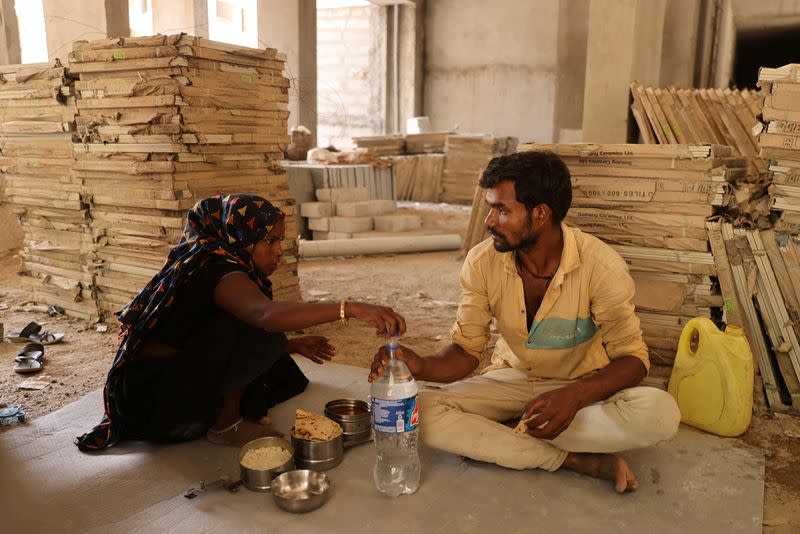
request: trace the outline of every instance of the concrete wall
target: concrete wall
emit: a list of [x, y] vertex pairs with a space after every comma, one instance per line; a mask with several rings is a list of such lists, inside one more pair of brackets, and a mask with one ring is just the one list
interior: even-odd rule
[[519, 136], [521, 140], [551, 141], [554, 137], [554, 106], [556, 87], [559, 5], [558, 0], [538, 0], [534, 2], [521, 2], [517, 0], [495, 0], [489, 5], [483, 0], [432, 0], [427, 3], [425, 35], [426, 71], [424, 94], [424, 114], [431, 117], [432, 127], [438, 131], [458, 127], [461, 132], [481, 132]]
[[666, 0], [592, 0], [590, 7], [588, 47], [584, 101], [583, 140], [589, 142], [624, 143], [629, 140], [629, 84], [634, 80], [644, 85], [658, 85], [660, 76], [660, 64], [666, 7]]
[[352, 148], [352, 137], [383, 133], [384, 124], [383, 71], [379, 64], [385, 50], [375, 35], [381, 33], [385, 19], [379, 6], [317, 9], [317, 81], [318, 145], [325, 146], [332, 144], [338, 148]]
[[800, 0], [732, 0], [732, 8], [737, 30], [748, 32], [800, 26]]
[[57, 58], [67, 58], [72, 49], [72, 43], [77, 40], [87, 40], [98, 39], [106, 37], [106, 11], [105, 0], [83, 0], [79, 2], [71, 2], [60, 0], [43, 0], [43, 7], [47, 40], [48, 56], [50, 60]]
[[208, 4], [207, 0], [153, 0], [152, 4], [153, 16], [153, 28], [155, 33], [172, 34], [184, 32], [201, 37], [209, 37]]
[[[616, 140], [625, 138], [628, 90], [627, 85], [632, 79], [652, 85], [692, 87], [695, 79], [698, 27], [701, 17], [699, 0], [651, 0], [645, 1], [611, 0], [598, 0], [570, 0], [523, 2], [500, 0], [487, 7], [485, 2], [474, 0], [428, 0], [426, 10], [424, 114], [431, 116], [435, 129], [446, 129], [458, 124], [463, 131], [487, 131], [546, 141], [551, 140], [566, 142], [582, 140], [589, 40], [589, 6], [595, 4], [600, 17], [597, 29], [606, 33], [595, 38], [593, 48], [599, 69], [623, 72], [615, 88], [599, 86], [596, 102], [591, 103], [589, 112], [605, 112], [611, 98], [615, 103]], [[629, 12], [631, 24], [625, 29], [611, 12], [623, 17]]]

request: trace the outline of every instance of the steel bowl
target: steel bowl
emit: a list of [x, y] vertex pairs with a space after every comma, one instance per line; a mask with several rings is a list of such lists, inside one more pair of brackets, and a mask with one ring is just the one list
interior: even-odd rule
[[[274, 478], [279, 475], [295, 468], [294, 459], [294, 450], [293, 445], [281, 438], [275, 437], [262, 437], [249, 442], [242, 446], [239, 453], [240, 473], [243, 484], [250, 490], [260, 492], [269, 492], [271, 483]], [[243, 458], [246, 452], [250, 450], [257, 449], [264, 447], [278, 447], [289, 451], [292, 455], [288, 461], [281, 465], [270, 469], [263, 470], [259, 470], [248, 468], [241, 464]]]
[[284, 510], [295, 513], [302, 513], [314, 510], [321, 506], [328, 500], [330, 493], [330, 483], [326, 474], [311, 470], [293, 470], [282, 474], [273, 479], [271, 483], [271, 491], [277, 505]]
[[325, 407], [325, 416], [337, 422], [343, 428], [343, 440], [345, 448], [368, 442], [372, 440], [372, 431], [371, 410], [369, 404], [363, 400], [355, 399], [337, 399], [327, 403]]
[[291, 438], [295, 453], [294, 460], [298, 469], [312, 469], [318, 471], [326, 471], [332, 469], [340, 464], [343, 458], [344, 446], [343, 435], [340, 435], [335, 438], [324, 441], [312, 441], [299, 438], [294, 435], [294, 429], [292, 429], [292, 434]]
[[324, 413], [326, 417], [335, 421], [342, 427], [345, 437], [350, 436], [362, 435], [371, 431], [371, 412], [369, 404], [361, 400], [355, 399], [339, 399], [328, 402], [325, 406]]

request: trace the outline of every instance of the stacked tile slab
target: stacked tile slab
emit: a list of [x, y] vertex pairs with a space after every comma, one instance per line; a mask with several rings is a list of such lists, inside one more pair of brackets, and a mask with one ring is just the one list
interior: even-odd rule
[[29, 291], [31, 300], [61, 307], [69, 314], [91, 320], [99, 318], [93, 292], [94, 279], [91, 258], [93, 247], [88, 208], [81, 178], [73, 173], [72, 137], [75, 127], [76, 102], [72, 80], [64, 66], [57, 60], [51, 63], [0, 66], [0, 165], [6, 185], [6, 196], [21, 224], [24, 234], [21, 268], [24, 284]]
[[322, 188], [316, 190], [317, 202], [309, 202], [301, 204], [301, 216], [308, 218], [308, 226], [315, 240], [334, 239], [343, 239], [384, 236], [419, 230], [421, 226], [421, 219], [418, 215], [396, 214], [397, 206], [395, 200], [381, 199], [370, 199], [367, 188], [351, 187], [349, 188]]
[[[296, 208], [283, 170], [277, 163], [287, 142], [288, 80], [283, 76], [284, 58], [273, 49], [249, 49], [182, 34], [176, 35], [75, 42], [70, 57], [70, 72], [80, 78], [75, 83], [78, 102], [74, 173], [83, 183], [91, 206], [96, 253], [98, 299], [100, 311], [107, 316], [126, 303], [162, 266], [166, 253], [182, 236], [185, 214], [199, 199], [216, 194], [253, 193], [266, 197], [290, 216]], [[277, 299], [299, 299], [295, 239], [285, 240], [284, 262], [272, 278]], [[297, 235], [293, 217], [287, 217], [287, 236]]]
[[800, 233], [800, 64], [791, 64], [776, 68], [762, 67], [759, 71], [759, 84], [765, 94], [762, 116], [765, 126], [758, 138], [760, 156], [768, 160], [771, 180], [770, 191], [773, 209], [776, 219], [775, 230], [788, 232], [796, 235]]
[[573, 202], [567, 216], [568, 223], [602, 239], [618, 252], [627, 263], [636, 285], [635, 303], [645, 340], [653, 353], [653, 363], [671, 367], [683, 326], [694, 316], [719, 317], [724, 302], [716, 281], [717, 269], [710, 247], [706, 219], [723, 212], [734, 203], [730, 182], [744, 172], [746, 162], [726, 146], [706, 145], [653, 145], [533, 144], [520, 146], [520, 150], [547, 150], [559, 154], [571, 171]]

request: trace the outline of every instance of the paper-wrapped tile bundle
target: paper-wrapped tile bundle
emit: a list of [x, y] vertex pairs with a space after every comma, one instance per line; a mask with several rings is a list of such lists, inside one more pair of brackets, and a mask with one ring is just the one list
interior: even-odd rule
[[706, 219], [724, 210], [730, 199], [730, 179], [744, 172], [745, 160], [735, 156], [730, 147], [703, 145], [660, 145], [532, 144], [520, 146], [519, 150], [549, 150], [559, 155], [570, 169], [573, 189], [573, 202], [567, 216], [567, 222], [609, 243], [627, 262], [637, 287], [635, 302], [647, 344], [654, 353], [654, 363], [671, 365], [683, 325], [694, 316], [719, 316], [723, 300], [714, 278], [717, 273], [714, 258], [710, 250]]
[[99, 317], [93, 293], [92, 254], [94, 249], [87, 202], [84, 196], [82, 179], [73, 172], [72, 136], [75, 129], [76, 104], [73, 83], [64, 67], [57, 60], [51, 63], [0, 66], [0, 164], [6, 187], [6, 201], [12, 205], [24, 231], [24, 248], [22, 252], [22, 272], [27, 275], [23, 280], [33, 301], [62, 307], [71, 315], [93, 320]]
[[294, 204], [283, 169], [277, 164], [287, 141], [288, 81], [283, 75], [284, 57], [274, 49], [251, 49], [181, 34], [177, 35], [75, 42], [70, 59], [71, 74], [80, 76], [74, 87], [79, 95], [76, 121], [79, 138], [75, 145], [75, 173], [84, 183], [91, 202], [98, 263], [97, 287], [102, 312], [109, 314], [127, 302], [161, 266], [168, 250], [181, 236], [186, 211], [200, 199], [218, 193], [250, 193], [262, 195], [288, 214], [284, 262], [272, 278], [277, 299], [299, 299], [296, 259]]

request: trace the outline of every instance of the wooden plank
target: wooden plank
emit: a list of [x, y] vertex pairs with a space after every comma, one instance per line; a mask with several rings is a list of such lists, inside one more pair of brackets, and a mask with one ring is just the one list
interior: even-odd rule
[[753, 296], [749, 280], [748, 271], [753, 272], [754, 267], [753, 256], [746, 238], [735, 236], [733, 227], [728, 223], [721, 223], [720, 229], [736, 286], [737, 291], [746, 323], [751, 326], [745, 330], [750, 333], [748, 339], [754, 354], [763, 383], [767, 400], [770, 408], [774, 410], [785, 410], [789, 407], [783, 403], [778, 386], [777, 374], [770, 361], [769, 353], [753, 301]]
[[646, 101], [649, 101], [658, 123], [665, 137], [668, 144], [678, 144], [677, 139], [667, 118], [656, 96], [654, 89], [650, 88], [644, 88], [644, 97]]
[[516, 148], [518, 152], [533, 150], [545, 150], [553, 152], [559, 156], [613, 158], [621, 157], [626, 158], [639, 157], [672, 159], [686, 159], [690, 160], [725, 157], [731, 157], [733, 152], [730, 147], [719, 145], [646, 145], [622, 144], [570, 143], [553, 144], [543, 143], [523, 143]]
[[687, 130], [679, 120], [671, 101], [669, 94], [657, 88], [653, 90], [653, 97], [657, 102], [669, 125], [670, 130], [673, 134], [678, 144], [690, 144], [690, 140], [687, 136], [685, 132]]
[[631, 110], [645, 144], [654, 144], [657, 142], [657, 138], [654, 132], [646, 111], [642, 102], [642, 99], [638, 91], [638, 85], [634, 82], [630, 85], [630, 89], [633, 100], [631, 106]]
[[724, 314], [723, 318], [727, 324], [744, 327], [748, 339], [752, 338], [751, 325], [744, 321], [744, 316], [735, 283], [722, 235], [719, 222], [709, 222], [707, 226], [710, 246], [717, 270], [717, 275], [724, 301], [723, 308]]
[[636, 85], [636, 92], [649, 121], [656, 138], [660, 144], [668, 144], [670, 143], [666, 133], [663, 128], [663, 124], [659, 120], [652, 103], [647, 96], [643, 87]]
[[697, 100], [691, 95], [689, 90], [676, 90], [675, 93], [678, 99], [681, 103], [696, 135], [697, 142], [702, 143], [721, 143], [721, 139], [717, 138], [713, 131], [704, 114], [697, 107]]
[[780, 290], [769, 258], [767, 258], [760, 234], [751, 230], [737, 229], [733, 231], [737, 235], [746, 235], [758, 267], [757, 276], [757, 289], [756, 296], [765, 326], [772, 343], [772, 347], [776, 357], [781, 374], [792, 398], [792, 405], [800, 406], [800, 345], [793, 329], [786, 309], [786, 305]]

